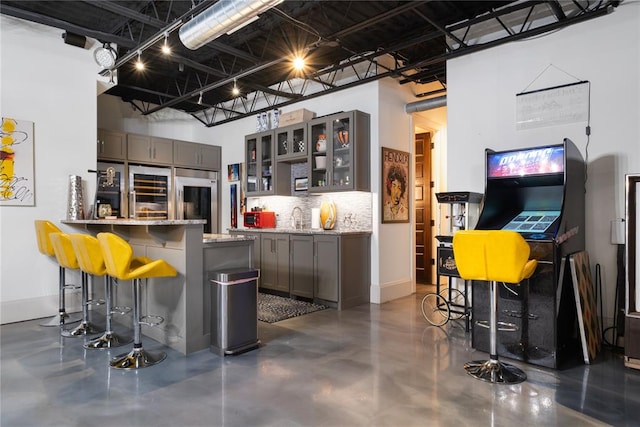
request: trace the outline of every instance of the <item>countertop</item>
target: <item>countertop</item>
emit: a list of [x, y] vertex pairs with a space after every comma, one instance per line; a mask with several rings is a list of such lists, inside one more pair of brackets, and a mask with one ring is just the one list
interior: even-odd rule
[[190, 225], [205, 224], [206, 220], [201, 219], [193, 220], [140, 220], [124, 218], [120, 218], [118, 219], [101, 219], [79, 220], [62, 220], [61, 223], [66, 224], [94, 224], [98, 225], [102, 224], [107, 225]]
[[336, 229], [332, 230], [316, 229], [305, 228], [301, 229], [287, 228], [251, 228], [247, 229], [228, 229], [227, 231], [231, 233], [236, 233], [240, 234], [245, 233], [283, 233], [292, 234], [315, 235], [356, 235], [363, 234], [368, 235], [372, 234], [372, 230], [342, 230]]
[[234, 241], [242, 241], [255, 240], [255, 236], [242, 235], [220, 234], [203, 234], [203, 243], [214, 243]]

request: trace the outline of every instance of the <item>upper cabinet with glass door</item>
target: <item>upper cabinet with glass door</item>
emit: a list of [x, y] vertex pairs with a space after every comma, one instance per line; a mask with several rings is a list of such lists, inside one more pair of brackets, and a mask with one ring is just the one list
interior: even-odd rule
[[247, 191], [247, 195], [253, 196], [274, 194], [274, 143], [273, 145], [274, 132], [271, 130], [250, 135], [245, 137], [245, 155]]
[[310, 179], [308, 184], [310, 192], [361, 191], [370, 191], [370, 115], [360, 111], [351, 111], [339, 113], [309, 121], [308, 126], [310, 145], [308, 157], [310, 174]]
[[297, 161], [303, 162], [307, 160], [307, 151], [308, 145], [307, 130], [307, 126], [306, 122], [296, 124], [276, 129], [275, 130], [275, 137], [277, 161], [299, 162]]

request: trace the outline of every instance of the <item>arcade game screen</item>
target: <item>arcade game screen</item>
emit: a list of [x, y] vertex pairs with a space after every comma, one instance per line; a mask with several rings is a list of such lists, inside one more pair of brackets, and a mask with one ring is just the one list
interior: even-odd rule
[[503, 152], [490, 153], [487, 157], [487, 178], [493, 178], [521, 177], [526, 176], [563, 173], [564, 167], [564, 146], [550, 146], [540, 148]]
[[516, 215], [511, 221], [502, 228], [504, 230], [511, 230], [521, 232], [537, 232], [542, 233], [546, 232], [553, 223], [560, 215], [560, 211], [531, 211], [525, 210]]

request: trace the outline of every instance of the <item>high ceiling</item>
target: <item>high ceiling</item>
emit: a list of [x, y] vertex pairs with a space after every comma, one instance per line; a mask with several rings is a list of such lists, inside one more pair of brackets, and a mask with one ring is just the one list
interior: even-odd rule
[[[117, 50], [117, 61], [112, 71], [106, 70], [102, 73], [116, 83], [106, 93], [122, 98], [146, 115], [169, 107], [188, 113], [209, 127], [262, 111], [292, 104], [301, 100], [382, 78], [395, 78], [400, 85], [413, 84], [417, 99], [446, 91], [446, 60], [513, 40], [537, 35], [611, 12], [618, 5], [617, 1], [399, 1], [285, 1], [261, 14], [259, 19], [229, 35], [225, 34], [194, 51], [184, 47], [178, 33], [179, 27], [218, 3], [231, 0], [51, 1], [0, 0], [0, 13], [58, 28], [64, 31], [98, 40], [98, 44], [109, 43]], [[306, 56], [305, 72], [294, 72], [290, 62], [294, 54], [301, 52]], [[139, 53], [146, 69], [142, 73], [133, 67]], [[160, 53], [166, 36], [172, 52], [169, 56]], [[242, 91], [239, 97], [230, 92], [234, 84]]]

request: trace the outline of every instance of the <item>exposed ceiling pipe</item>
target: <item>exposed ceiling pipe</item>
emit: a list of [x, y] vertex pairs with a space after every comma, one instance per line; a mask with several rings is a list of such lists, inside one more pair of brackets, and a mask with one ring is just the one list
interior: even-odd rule
[[257, 19], [258, 15], [279, 4], [285, 0], [220, 0], [208, 9], [196, 16], [180, 28], [179, 33], [180, 40], [188, 49], [195, 50], [203, 46], [218, 37], [226, 33], [230, 33], [241, 28]]
[[426, 99], [411, 103], [405, 104], [405, 112], [409, 114], [424, 111], [441, 107], [446, 106], [446, 95], [443, 96]]

